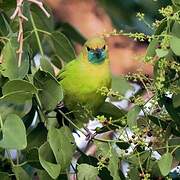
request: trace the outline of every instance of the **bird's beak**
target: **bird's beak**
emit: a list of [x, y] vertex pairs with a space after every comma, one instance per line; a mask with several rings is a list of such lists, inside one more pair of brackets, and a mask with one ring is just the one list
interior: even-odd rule
[[98, 59], [101, 58], [102, 53], [102, 49], [97, 48], [97, 50], [96, 48], [94, 52], [95, 54]]

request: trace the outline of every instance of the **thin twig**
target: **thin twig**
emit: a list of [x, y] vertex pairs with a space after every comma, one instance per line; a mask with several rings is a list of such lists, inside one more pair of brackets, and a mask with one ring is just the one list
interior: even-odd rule
[[28, 0], [28, 1], [37, 5], [45, 14], [49, 19], [50, 15], [48, 12], [49, 11], [46, 11], [45, 7], [44, 9], [43, 3], [37, 0]]
[[[10, 18], [13, 20], [17, 17], [18, 17], [19, 25], [18, 37], [17, 40], [19, 44], [19, 49], [17, 50], [18, 58], [18, 67], [20, 67], [22, 59], [23, 51], [23, 43], [24, 39], [23, 30], [23, 24], [24, 20], [27, 21], [28, 21], [28, 18], [23, 15], [23, 4], [25, 0], [16, 0], [16, 8], [14, 12]], [[36, 4], [45, 14], [48, 17], [50, 17], [50, 15], [46, 10], [44, 7], [42, 2], [37, 0], [27, 0], [28, 2]]]
[[19, 29], [18, 36], [17, 40], [19, 44], [19, 49], [17, 50], [18, 58], [18, 68], [21, 64], [23, 51], [23, 21], [26, 20], [26, 21], [28, 20], [23, 14], [23, 1], [25, 0], [18, 0], [16, 2], [17, 4], [16, 8], [13, 14], [10, 18], [13, 20], [17, 15], [19, 22]]

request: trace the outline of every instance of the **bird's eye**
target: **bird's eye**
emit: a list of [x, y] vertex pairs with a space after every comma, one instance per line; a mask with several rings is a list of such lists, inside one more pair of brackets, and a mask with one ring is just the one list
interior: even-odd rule
[[87, 46], [86, 49], [87, 47], [87, 51], [90, 51], [92, 49]]
[[104, 49], [106, 49], [106, 45], [104, 45], [102, 49], [106, 50]]

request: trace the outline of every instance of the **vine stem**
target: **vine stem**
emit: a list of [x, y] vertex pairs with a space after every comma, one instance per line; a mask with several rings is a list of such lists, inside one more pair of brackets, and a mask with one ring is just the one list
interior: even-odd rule
[[138, 160], [141, 171], [144, 177], [145, 172], [144, 174], [143, 168], [141, 163], [141, 159], [140, 158], [139, 153], [137, 153], [138, 157]]
[[[84, 136], [88, 137], [88, 132], [87, 134], [74, 123], [73, 123], [71, 119], [66, 116], [66, 114], [59, 109], [58, 108], [59, 114], [60, 112], [62, 116], [67, 120], [68, 120], [68, 122], [72, 125], [78, 130], [82, 133], [83, 133]], [[95, 137], [97, 135], [93, 136], [95, 135], [90, 136], [92, 137], [91, 141], [93, 139], [97, 141], [104, 142], [125, 142], [123, 141], [113, 140], [103, 139]]]
[[3, 127], [3, 123], [1, 115], [0, 116], [0, 124], [1, 128], [0, 128], [2, 131]]
[[14, 166], [14, 162], [13, 161], [10, 153], [9, 150], [6, 149], [6, 151], [8, 158], [9, 158], [12, 165], [13, 166]]
[[93, 139], [97, 141], [109, 143], [114, 143], [118, 142], [121, 143], [125, 141], [113, 140], [107, 139], [103, 139], [95, 137]]
[[61, 113], [62, 116], [71, 124], [78, 130], [82, 133], [83, 133], [83, 135], [87, 136], [87, 134], [80, 128], [74, 123], [73, 123], [71, 119], [67, 117], [65, 113], [59, 109], [58, 108], [58, 112]]
[[172, 150], [171, 154], [173, 154], [179, 147], [180, 149], [180, 145], [176, 147]]
[[35, 24], [31, 11], [30, 14], [30, 20], [31, 20], [34, 31], [37, 41], [42, 58], [44, 55], [43, 48], [42, 48], [39, 36], [38, 31]]
[[[173, 152], [172, 150], [171, 154], [175, 152], [174, 151], [178, 149], [179, 147], [180, 149], [180, 144], [179, 146], [175, 145], [170, 145], [172, 146], [168, 146], [168, 148], [173, 148], [174, 146]], [[165, 147], [154, 148], [153, 151], [161, 150], [167, 148], [167, 146], [163, 146]], [[144, 153], [148, 151], [148, 148], [147, 150], [141, 151], [143, 152], [138, 153], [139, 155]], [[132, 155], [128, 157], [131, 158], [137, 155], [137, 154], [132, 154]], [[152, 149], [149, 149], [150, 150], [152, 151]]]

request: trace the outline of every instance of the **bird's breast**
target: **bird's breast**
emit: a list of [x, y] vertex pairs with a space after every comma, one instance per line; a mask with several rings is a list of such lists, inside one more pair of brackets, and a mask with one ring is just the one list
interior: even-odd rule
[[74, 69], [73, 73], [66, 74], [66, 76], [62, 81], [62, 83], [65, 95], [65, 101], [68, 103], [74, 103], [78, 102], [82, 104], [91, 104], [91, 106], [99, 106], [97, 105], [103, 102], [105, 97], [102, 97], [100, 93], [96, 92], [102, 87], [110, 87], [111, 80], [110, 76], [110, 72], [108, 63], [104, 63], [100, 65], [84, 64], [79, 64], [79, 67], [76, 69]]

